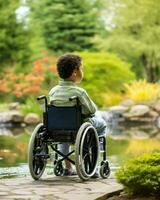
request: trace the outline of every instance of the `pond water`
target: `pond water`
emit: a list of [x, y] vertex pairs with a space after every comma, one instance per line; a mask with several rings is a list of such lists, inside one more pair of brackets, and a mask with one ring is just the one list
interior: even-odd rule
[[[131, 124], [126, 126], [118, 125], [108, 131], [107, 144], [107, 158], [110, 162], [112, 171], [116, 170], [123, 162], [131, 158], [143, 154], [141, 153], [157, 151], [160, 149], [160, 130], [153, 125], [143, 124], [135, 125]], [[0, 178], [6, 178], [20, 176], [25, 176], [29, 174], [27, 162], [27, 152], [29, 139], [34, 128], [35, 127], [26, 127], [22, 128], [16, 127], [9, 127], [7, 128], [2, 126], [0, 129]], [[53, 169], [52, 165], [53, 161], [53, 157], [49, 163], [47, 170], [46, 168], [47, 173], [53, 173]]]

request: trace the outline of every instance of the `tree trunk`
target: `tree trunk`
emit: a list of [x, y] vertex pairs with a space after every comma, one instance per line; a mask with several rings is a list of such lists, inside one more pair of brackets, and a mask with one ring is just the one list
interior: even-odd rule
[[153, 68], [151, 63], [150, 62], [149, 63], [145, 54], [142, 54], [141, 58], [142, 64], [143, 64], [146, 76], [148, 82], [155, 83], [156, 82], [156, 78], [155, 69]]

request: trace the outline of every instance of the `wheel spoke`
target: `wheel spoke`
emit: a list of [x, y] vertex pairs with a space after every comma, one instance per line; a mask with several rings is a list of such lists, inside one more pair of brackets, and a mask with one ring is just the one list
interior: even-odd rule
[[84, 161], [85, 171], [89, 174], [91, 171], [92, 173], [93, 165], [93, 164], [91, 160], [91, 155], [88, 153], [84, 156], [83, 161], [84, 159], [83, 163]]
[[87, 162], [85, 161], [88, 155], [89, 154], [85, 154], [83, 158], [83, 161], [85, 170], [86, 172], [88, 167], [87, 166]]
[[94, 132], [92, 132], [90, 135], [90, 139], [88, 145], [90, 147], [92, 143], [94, 138], [92, 133]]
[[83, 150], [84, 152], [88, 152], [88, 147], [85, 147], [84, 145]]
[[35, 174], [38, 174], [38, 170], [39, 168], [35, 162], [34, 166], [34, 170]]
[[92, 164], [90, 155], [88, 155], [88, 159], [89, 171], [90, 173], [92, 170]]

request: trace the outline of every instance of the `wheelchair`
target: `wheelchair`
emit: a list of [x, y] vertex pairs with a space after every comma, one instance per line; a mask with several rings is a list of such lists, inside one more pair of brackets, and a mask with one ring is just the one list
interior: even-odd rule
[[[81, 106], [77, 97], [75, 96], [69, 98], [69, 101], [75, 101], [75, 106], [71, 107], [57, 107], [51, 104], [47, 104], [47, 97], [44, 95], [37, 97], [37, 101], [44, 100], [45, 108], [43, 114], [43, 122], [38, 124], [35, 128], [32, 134], [29, 142], [28, 153], [28, 160], [29, 170], [31, 175], [33, 179], [38, 180], [42, 175], [46, 167], [47, 159], [51, 158], [51, 155], [54, 155], [54, 160], [53, 167], [55, 176], [63, 176], [64, 171], [63, 162], [66, 159], [74, 165], [76, 169], [77, 175], [84, 181], [88, 180], [93, 176], [96, 171], [100, 154], [102, 154], [103, 159], [100, 164], [100, 176], [105, 179], [109, 177], [110, 171], [109, 163], [106, 159], [106, 140], [105, 136], [98, 136], [96, 130], [91, 123], [87, 122], [82, 122]], [[66, 156], [58, 150], [58, 145], [64, 143], [71, 143], [75, 149], [70, 151]], [[73, 154], [74, 160], [69, 157]], [[52, 154], [49, 152], [52, 151]]]

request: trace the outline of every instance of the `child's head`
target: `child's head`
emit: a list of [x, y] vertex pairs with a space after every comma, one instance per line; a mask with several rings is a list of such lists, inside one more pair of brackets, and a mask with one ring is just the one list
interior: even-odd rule
[[73, 81], [75, 82], [79, 82], [81, 81], [83, 77], [82, 64], [82, 59], [79, 55], [71, 54], [66, 54], [62, 55], [58, 60], [57, 65], [57, 70], [60, 77], [60, 78]]

